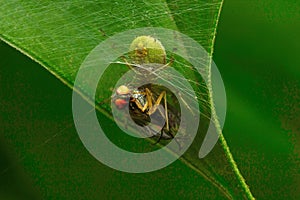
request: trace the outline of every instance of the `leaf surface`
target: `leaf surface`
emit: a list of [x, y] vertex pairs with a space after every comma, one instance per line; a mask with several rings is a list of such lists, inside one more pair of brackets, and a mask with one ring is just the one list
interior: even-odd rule
[[[59, 79], [72, 88], [78, 70], [81, 64], [90, 51], [102, 41], [115, 34], [127, 30], [142, 27], [162, 27], [177, 30], [191, 37], [202, 45], [212, 56], [217, 24], [221, 7], [222, 1], [216, 0], [208, 1], [116, 1], [112, 2], [104, 1], [97, 2], [67, 1], [53, 2], [49, 1], [37, 2], [28, 2], [18, 1], [2, 2], [0, 10], [1, 25], [0, 29], [1, 39], [19, 50], [40, 64]], [[199, 160], [198, 153], [203, 136], [198, 136], [191, 147], [182, 158], [184, 163], [204, 178], [203, 182], [209, 181], [211, 185], [221, 192], [223, 197], [240, 199], [245, 198], [252, 198], [252, 195], [236, 167], [223, 137], [210, 154], [205, 159]], [[104, 119], [108, 111], [104, 106], [99, 115]], [[200, 124], [199, 134], [207, 129], [205, 122]], [[119, 73], [116, 69], [113, 73]], [[83, 92], [86, 88], [80, 88]]]

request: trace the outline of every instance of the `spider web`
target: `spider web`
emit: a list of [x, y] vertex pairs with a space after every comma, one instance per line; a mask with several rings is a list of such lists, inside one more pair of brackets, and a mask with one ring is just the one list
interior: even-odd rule
[[[172, 29], [179, 30], [198, 41], [211, 55], [213, 50], [213, 42], [215, 35], [215, 29], [218, 18], [218, 13], [222, 0], [203, 1], [168, 1], [164, 2], [160, 1], [116, 1], [112, 2], [106, 1], [95, 2], [89, 1], [84, 2], [77, 0], [75, 1], [62, 1], [58, 2], [44, 1], [35, 2], [25, 1], [2, 2], [0, 10], [1, 24], [0, 29], [1, 35], [1, 39], [13, 46], [40, 64], [59, 79], [72, 88], [78, 69], [80, 65], [86, 56], [99, 42], [116, 33], [133, 28], [149, 26], [161, 26]], [[20, 161], [23, 161], [26, 157], [32, 153], [39, 155], [44, 155], [47, 151], [46, 145], [57, 143], [55, 138], [62, 137], [66, 134], [67, 128], [74, 123], [70, 119], [70, 123], [60, 131], [51, 134], [51, 136], [38, 142], [37, 144], [30, 141], [24, 142], [21, 152], [27, 152], [21, 155]], [[189, 82], [196, 88], [200, 89], [196, 93], [203, 109], [209, 108], [209, 104], [207, 100], [207, 95], [205, 91], [206, 86], [201, 83], [200, 79], [189, 78]], [[179, 59], [175, 59], [174, 67], [185, 72], [191, 72], [190, 65]], [[81, 92], [87, 96], [90, 95], [87, 88], [81, 87]], [[103, 105], [101, 111], [105, 112], [110, 109]], [[97, 97], [97, 102], [99, 103], [105, 100], [101, 97]], [[180, 77], [172, 77], [178, 81]], [[186, 90], [186, 95], [191, 94]], [[9, 167], [2, 172], [4, 173], [7, 171]], [[87, 113], [83, 113], [83, 118]]]

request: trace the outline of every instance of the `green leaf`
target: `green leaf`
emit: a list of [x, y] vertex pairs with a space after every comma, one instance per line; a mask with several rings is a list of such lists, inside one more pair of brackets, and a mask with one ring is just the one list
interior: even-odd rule
[[[72, 89], [78, 69], [85, 58], [93, 48], [108, 37], [125, 30], [148, 26], [161, 27], [177, 30], [191, 37], [202, 45], [212, 57], [217, 24], [223, 1], [217, 0], [208, 2], [199, 0], [194, 2], [186, 1], [144, 1], [138, 2], [120, 1], [110, 2], [106, 1], [98, 2], [67, 1], [55, 2], [48, 1], [38, 2], [26, 2], [18, 1], [2, 2], [0, 10], [1, 25], [0, 32], [2, 40], [16, 48], [40, 64]], [[181, 159], [189, 167], [194, 170], [205, 179], [201, 184], [209, 182], [218, 190], [222, 192], [223, 197], [240, 199], [244, 198], [253, 199], [252, 195], [233, 159], [225, 140], [221, 133], [221, 140], [205, 159], [199, 160], [198, 155], [199, 148], [203, 138], [200, 133], [206, 130], [208, 122], [200, 124], [199, 135], [192, 146]], [[218, 123], [212, 99], [211, 86], [208, 85], [211, 109], [211, 116], [218, 128]], [[103, 107], [100, 114], [101, 120], [109, 114], [107, 108]], [[219, 127], [217, 132], [222, 133]], [[83, 92], [86, 88], [80, 88]]]

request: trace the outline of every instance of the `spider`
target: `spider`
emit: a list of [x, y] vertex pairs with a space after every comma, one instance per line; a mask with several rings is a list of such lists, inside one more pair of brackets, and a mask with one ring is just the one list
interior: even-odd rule
[[[170, 112], [169, 114], [167, 99], [167, 94], [165, 90], [163, 91], [155, 98], [156, 95], [151, 91], [151, 84], [138, 88], [131, 87], [129, 83], [128, 85], [122, 85], [117, 88], [116, 92], [113, 96], [113, 100], [115, 105], [120, 109], [121, 109], [128, 105], [128, 98], [131, 111], [135, 109], [139, 110], [140, 112], [149, 116], [153, 114], [158, 111], [165, 120], [166, 121], [165, 126], [166, 132], [165, 130], [166, 136], [161, 128], [161, 133], [157, 142], [157, 143], [163, 138], [169, 139], [174, 137], [173, 133], [170, 131], [169, 118]], [[134, 64], [129, 64], [125, 58], [122, 59], [126, 62], [116, 62], [118, 63], [127, 65], [130, 69], [134, 71], [137, 79], [146, 79], [151, 80], [158, 77], [154, 73], [170, 65], [172, 62], [166, 64], [166, 54], [164, 48], [160, 42], [160, 41], [150, 36], [140, 36], [135, 39], [132, 43], [130, 47], [130, 57]], [[159, 106], [162, 102], [165, 111], [159, 110]]]

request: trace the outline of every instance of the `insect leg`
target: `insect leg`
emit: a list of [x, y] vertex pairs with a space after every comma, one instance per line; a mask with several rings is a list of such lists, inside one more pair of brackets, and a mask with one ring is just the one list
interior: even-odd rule
[[144, 112], [148, 107], [149, 102], [147, 101], [143, 107], [140, 102], [136, 99], [131, 100], [133, 101], [142, 112]]
[[154, 143], [154, 145], [158, 143], [159, 143], [162, 138], [163, 133], [163, 129], [162, 128], [161, 133], [158, 140]]
[[[167, 130], [169, 130], [168, 112], [167, 103], [166, 95], [166, 91], [163, 91], [159, 96], [156, 101], [154, 105], [154, 106], [149, 107], [149, 109], [148, 114], [150, 115], [154, 113], [157, 109], [162, 99], [164, 98], [164, 104], [165, 114], [164, 112], [165, 117]], [[146, 87], [146, 91], [147, 97], [148, 95], [151, 96], [149, 95], [153, 96], [152, 95], [151, 91], [147, 88]]]

